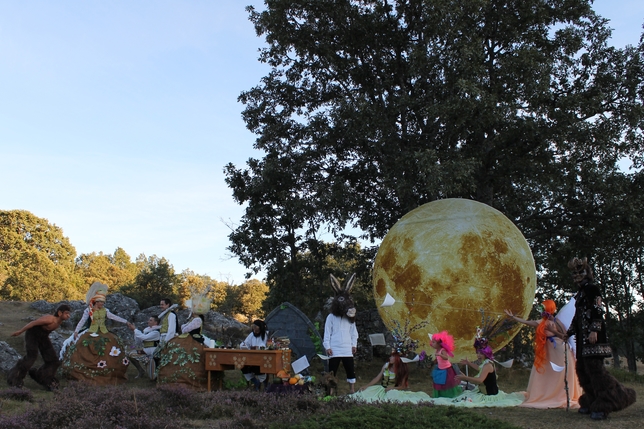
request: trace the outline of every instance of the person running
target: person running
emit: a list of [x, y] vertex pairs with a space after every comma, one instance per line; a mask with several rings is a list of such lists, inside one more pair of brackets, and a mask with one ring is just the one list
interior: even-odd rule
[[[22, 387], [24, 378], [28, 372], [36, 382], [42, 385], [48, 390], [56, 389], [58, 385], [58, 381], [55, 377], [56, 372], [60, 365], [57, 355], [49, 338], [49, 334], [60, 327], [62, 323], [70, 318], [71, 310], [70, 306], [66, 304], [61, 304], [56, 310], [54, 315], [44, 315], [26, 325], [21, 329], [13, 333], [12, 336], [18, 336], [26, 331], [25, 338], [26, 355], [18, 361], [14, 367], [10, 370], [7, 376], [7, 381], [10, 386], [18, 387]], [[39, 351], [45, 363], [38, 369], [32, 368], [38, 356]]]

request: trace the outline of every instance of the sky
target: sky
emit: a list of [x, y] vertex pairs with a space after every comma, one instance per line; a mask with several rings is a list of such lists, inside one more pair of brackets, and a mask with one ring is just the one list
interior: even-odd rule
[[[256, 35], [244, 6], [252, 4], [261, 9], [262, 1], [237, 0], [183, 1], [146, 0], [74, 1], [0, 0], [0, 210], [26, 210], [62, 228], [78, 254], [95, 252], [112, 253], [121, 246], [134, 260], [139, 254], [164, 256], [179, 273], [186, 269], [234, 284], [241, 284], [247, 271], [226, 249], [231, 226], [239, 223], [244, 209], [235, 202], [225, 182], [224, 166], [230, 162], [241, 168], [250, 157], [259, 158], [263, 155], [252, 147], [256, 137], [247, 130], [241, 116], [243, 105], [236, 100], [240, 93], [255, 86], [270, 69], [256, 60], [264, 41]], [[644, 2], [640, 0], [596, 0], [594, 9], [609, 20], [614, 31], [612, 42], [617, 47], [638, 43], [644, 21]]]

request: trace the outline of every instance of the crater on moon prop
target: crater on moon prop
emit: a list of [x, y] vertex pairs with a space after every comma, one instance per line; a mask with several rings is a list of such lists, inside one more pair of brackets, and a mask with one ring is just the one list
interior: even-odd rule
[[[412, 333], [411, 337], [420, 341], [419, 349], [430, 351], [427, 334], [447, 330], [454, 338], [456, 348], [454, 362], [474, 354], [473, 344], [477, 326], [481, 326], [481, 310], [494, 319], [504, 317], [503, 310], [507, 308], [526, 319], [534, 301], [536, 283], [536, 272], [532, 253], [524, 237], [515, 225], [500, 212], [484, 204], [466, 199], [446, 199], [425, 204], [408, 213], [391, 228], [380, 246], [375, 260], [373, 281], [375, 300], [384, 323], [390, 330], [396, 328], [396, 322], [403, 326], [408, 318], [410, 327], [424, 321], [428, 322], [426, 326]], [[505, 335], [500, 335], [490, 343], [495, 352], [508, 343], [521, 328], [518, 324]], [[396, 301], [391, 307], [379, 307], [388, 292]]]

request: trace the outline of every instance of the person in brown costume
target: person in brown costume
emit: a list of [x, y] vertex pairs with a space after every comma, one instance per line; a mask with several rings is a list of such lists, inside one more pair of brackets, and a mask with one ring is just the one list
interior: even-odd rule
[[[10, 386], [18, 387], [22, 387], [24, 378], [27, 373], [37, 382], [42, 385], [48, 390], [52, 390], [58, 386], [58, 381], [55, 377], [56, 372], [60, 365], [57, 354], [49, 338], [49, 334], [56, 329], [66, 320], [70, 318], [71, 308], [65, 304], [61, 304], [56, 310], [54, 315], [44, 315], [26, 325], [21, 329], [13, 333], [12, 336], [18, 336], [26, 331], [25, 338], [26, 355], [18, 361], [14, 367], [10, 370], [7, 376], [7, 381]], [[45, 363], [38, 369], [32, 368], [38, 356], [39, 351]]]
[[576, 370], [583, 393], [579, 400], [580, 407], [578, 412], [582, 414], [590, 414], [591, 419], [598, 420], [605, 419], [610, 412], [621, 410], [636, 402], [636, 392], [632, 389], [625, 387], [609, 374], [604, 365], [604, 359], [611, 356], [611, 350], [608, 340], [601, 292], [598, 286], [594, 284], [592, 268], [588, 263], [587, 258], [573, 258], [568, 264], [574, 282], [579, 288], [575, 298], [575, 314], [567, 333], [567, 337], [576, 335], [576, 349], [577, 357]]

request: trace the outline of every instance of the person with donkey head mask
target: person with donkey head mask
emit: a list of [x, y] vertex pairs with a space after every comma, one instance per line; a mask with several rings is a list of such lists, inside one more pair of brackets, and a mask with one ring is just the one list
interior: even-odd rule
[[[323, 346], [329, 359], [329, 372], [337, 376], [337, 372], [341, 361], [347, 374], [347, 381], [350, 385], [350, 393], [355, 393], [355, 387], [356, 377], [353, 357], [357, 349], [358, 332], [355, 323], [356, 309], [350, 294], [356, 276], [354, 273], [346, 283], [345, 287], [342, 288], [339, 281], [332, 275], [330, 275], [331, 284], [335, 292], [335, 296], [331, 303], [331, 312], [327, 317], [324, 332]], [[333, 394], [336, 392], [332, 391], [329, 393]]]

